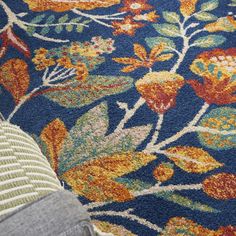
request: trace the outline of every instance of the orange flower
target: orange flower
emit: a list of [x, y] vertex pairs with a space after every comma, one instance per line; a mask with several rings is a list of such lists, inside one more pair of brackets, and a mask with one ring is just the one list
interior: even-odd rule
[[71, 59], [65, 56], [63, 57], [58, 59], [57, 62], [60, 66], [64, 66], [62, 67], [69, 69], [74, 67], [74, 66], [71, 61]]
[[177, 74], [166, 71], [162, 71], [160, 72], [152, 72], [147, 74], [141, 79], [136, 82], [136, 87], [138, 91], [145, 100], [146, 100], [147, 104], [153, 111], [161, 114], [164, 113], [171, 108], [175, 106], [176, 101], [176, 97], [180, 88], [184, 85], [184, 78], [181, 76]]
[[135, 22], [131, 16], [126, 16], [123, 21], [114, 21], [113, 20], [112, 25], [115, 29], [113, 33], [114, 35], [125, 34], [132, 36], [134, 36], [136, 29], [144, 27], [145, 25], [141, 23]]
[[190, 16], [191, 14], [195, 12], [195, 10], [196, 4], [198, 0], [180, 0], [180, 11], [182, 14], [182, 15], [186, 17], [186, 16]]
[[134, 14], [139, 14], [143, 11], [148, 10], [154, 8], [151, 5], [147, 4], [147, 0], [124, 0], [124, 7], [120, 8], [119, 11], [122, 12], [130, 12]]
[[138, 15], [134, 16], [134, 20], [139, 21], [143, 21], [156, 22], [157, 20], [157, 18], [161, 17], [155, 13], [157, 12], [155, 11], [151, 11], [151, 12], [140, 15]]
[[236, 94], [235, 96], [236, 88], [236, 83], [235, 79], [236, 67], [235, 69], [236, 61], [236, 49], [220, 50], [222, 49], [216, 49], [211, 51], [200, 54], [196, 60], [195, 59], [190, 68], [195, 73], [203, 77], [203, 82], [201, 82], [194, 80], [187, 81], [193, 88], [198, 96], [205, 100], [209, 104], [214, 104], [221, 105], [235, 103], [236, 101]]
[[28, 4], [30, 9], [33, 11], [45, 11], [50, 10], [58, 12], [62, 12], [71, 10], [72, 9], [77, 8], [83, 10], [90, 10], [102, 7], [109, 7], [120, 3], [120, 0], [101, 0], [103, 1], [91, 0], [87, 1], [81, 0], [74, 1], [68, 0], [23, 0], [23, 1]]
[[78, 65], [76, 67], [77, 71], [76, 69], [77, 79], [78, 80], [85, 80], [89, 74], [87, 67], [84, 63], [78, 63]]
[[113, 60], [119, 63], [129, 65], [124, 67], [121, 71], [124, 72], [131, 72], [140, 67], [142, 67], [151, 68], [155, 62], [161, 61], [165, 61], [170, 59], [174, 56], [171, 53], [159, 55], [164, 51], [165, 47], [165, 44], [161, 43], [153, 47], [149, 55], [148, 54], [146, 50], [142, 45], [138, 44], [134, 44], [134, 52], [137, 58], [133, 57], [129, 58], [128, 57], [120, 58], [113, 58]]

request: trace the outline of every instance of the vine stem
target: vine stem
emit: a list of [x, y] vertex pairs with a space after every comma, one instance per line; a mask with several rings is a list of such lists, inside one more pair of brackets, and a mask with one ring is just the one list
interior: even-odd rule
[[156, 125], [156, 127], [154, 133], [150, 142], [148, 143], [146, 148], [148, 149], [148, 148], [153, 146], [157, 140], [159, 135], [159, 132], [161, 129], [164, 118], [164, 115], [163, 114], [159, 114], [158, 119]]
[[155, 151], [159, 150], [169, 144], [176, 141], [177, 140], [184, 135], [191, 132], [194, 132], [196, 129], [195, 125], [197, 124], [200, 119], [205, 113], [209, 107], [209, 104], [206, 103], [205, 102], [199, 111], [193, 119], [193, 120], [189, 122], [187, 126], [183, 128], [183, 129], [172, 136], [157, 144], [158, 145], [152, 145], [154, 146], [145, 149], [145, 152], [154, 153], [155, 153]]
[[[13, 26], [14, 24], [18, 26], [20, 28], [25, 31], [27, 31], [27, 24], [30, 24], [28, 23], [23, 21], [18, 18], [17, 17], [15, 13], [8, 7], [6, 3], [1, 0], [0, 1], [0, 5], [7, 15], [8, 19], [8, 23], [1, 29], [0, 28], [0, 33], [4, 32], [5, 31], [9, 28]], [[62, 43], [69, 42], [69, 40], [65, 40], [52, 38], [41, 35], [37, 33], [34, 33], [32, 36], [39, 39], [46, 41], [58, 43]]]
[[74, 12], [76, 14], [90, 19], [97, 23], [110, 28], [113, 28], [113, 26], [102, 21], [100, 20], [122, 20], [125, 18], [121, 17], [115, 17], [118, 15], [122, 15], [126, 13], [127, 12], [118, 13], [120, 14], [106, 15], [94, 15], [85, 13], [77, 9], [73, 9], [72, 12]]
[[161, 186], [158, 184], [157, 184], [152, 187], [148, 189], [145, 189], [141, 191], [135, 192], [134, 195], [136, 197], [141, 196], [148, 195], [160, 192], [167, 192], [165, 191], [171, 192], [175, 191], [190, 190], [198, 190], [202, 189], [202, 184], [193, 184], [179, 185], [175, 185]]
[[160, 227], [148, 221], [147, 220], [137, 216], [131, 213], [129, 213], [133, 211], [133, 209], [128, 209], [124, 211], [98, 211], [90, 212], [90, 216], [115, 216], [122, 217], [128, 219], [132, 221], [135, 221], [144, 226], [148, 227], [148, 228], [153, 230], [157, 232], [161, 232], [163, 230]]

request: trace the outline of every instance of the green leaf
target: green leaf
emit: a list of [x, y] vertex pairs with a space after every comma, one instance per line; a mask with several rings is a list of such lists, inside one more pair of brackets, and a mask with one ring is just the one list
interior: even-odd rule
[[226, 41], [226, 38], [224, 36], [218, 35], [207, 35], [209, 36], [204, 36], [199, 38], [193, 42], [192, 46], [203, 48], [207, 48], [214, 47], [218, 46], [222, 44]]
[[61, 25], [57, 25], [55, 28], [55, 32], [59, 34], [60, 33], [63, 31], [63, 26]]
[[204, 11], [209, 11], [213, 10], [217, 8], [219, 4], [219, 1], [217, 0], [211, 0], [207, 2], [202, 4], [201, 6], [201, 10]]
[[83, 32], [84, 28], [84, 26], [82, 25], [77, 25], [76, 30], [79, 34], [80, 33]]
[[146, 138], [149, 133], [151, 129], [150, 125], [145, 126], [141, 126], [123, 130], [106, 136], [109, 124], [108, 110], [106, 102], [101, 104], [93, 108], [83, 115], [78, 119], [75, 125], [70, 131], [68, 137], [65, 139], [63, 147], [59, 158], [60, 162], [60, 172], [62, 173], [77, 165], [77, 164], [81, 164], [90, 160], [108, 156], [113, 154], [126, 152], [130, 151], [134, 151], [139, 144]]
[[52, 15], [48, 17], [46, 21], [46, 24], [50, 24], [54, 22], [55, 18], [55, 17], [56, 16]]
[[44, 94], [44, 96], [57, 103], [62, 106], [69, 108], [79, 108], [92, 103], [97, 100], [110, 95], [121, 93], [130, 89], [133, 85], [133, 78], [126, 76], [110, 76], [90, 75], [84, 82], [80, 82], [74, 79], [74, 84], [68, 89], [56, 91], [49, 92]]
[[218, 19], [218, 17], [210, 13], [205, 12], [201, 12], [194, 15], [194, 16], [197, 20], [204, 21], [213, 21]]
[[[199, 125], [204, 127], [213, 128], [222, 131], [227, 131], [236, 130], [236, 109], [227, 107], [220, 107], [222, 108], [217, 108], [212, 110], [202, 118], [199, 124]], [[230, 135], [212, 134], [205, 132], [199, 132], [198, 135], [199, 140], [201, 144], [209, 148], [216, 150], [225, 150], [229, 149], [234, 148], [236, 147], [236, 135]]]
[[65, 15], [59, 18], [58, 21], [60, 23], [65, 23], [68, 19], [69, 18], [67, 13], [66, 15], [65, 13]]
[[42, 15], [39, 15], [34, 18], [33, 19], [31, 22], [33, 24], [39, 23], [43, 20], [46, 15], [44, 14], [40, 14]]
[[76, 17], [78, 18], [71, 19], [70, 23], [71, 22], [76, 23], [79, 23], [82, 18], [83, 17]]
[[207, 212], [216, 213], [220, 212], [218, 210], [211, 207], [207, 205], [203, 204], [202, 203], [193, 201], [187, 197], [177, 194], [170, 192], [161, 192], [154, 195], [159, 198], [159, 197], [171, 202], [172, 202], [181, 206], [188, 208], [192, 210], [198, 210], [196, 211]]
[[50, 29], [50, 27], [46, 27], [42, 28], [42, 30], [40, 32], [41, 35], [47, 35], [45, 34], [49, 33]]
[[169, 48], [166, 48], [165, 48], [164, 52], [171, 52], [174, 50], [170, 49], [170, 48], [176, 49], [176, 46], [173, 40], [170, 39], [165, 37], [147, 37], [149, 38], [145, 38], [145, 40], [147, 44], [150, 48], [152, 48], [156, 45], [161, 43], [165, 43], [167, 47], [171, 47]]
[[172, 24], [169, 24], [165, 23], [163, 24], [153, 24], [154, 27], [158, 33], [164, 36], [175, 37], [180, 37], [180, 29], [176, 26]]
[[36, 28], [32, 26], [28, 26], [27, 28], [27, 32], [29, 36], [31, 36], [36, 32]]
[[73, 30], [74, 25], [72, 24], [68, 25], [66, 25], [66, 29], [68, 32], [72, 32]]
[[164, 11], [163, 14], [164, 19], [168, 22], [171, 23], [178, 23], [180, 21], [180, 17], [177, 13], [168, 11]]

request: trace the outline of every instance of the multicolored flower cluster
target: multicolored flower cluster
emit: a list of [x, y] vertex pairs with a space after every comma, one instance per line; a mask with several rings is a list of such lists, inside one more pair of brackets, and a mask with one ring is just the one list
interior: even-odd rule
[[131, 14], [125, 16], [124, 20], [120, 21], [114, 21], [113, 20], [112, 25], [115, 29], [113, 33], [114, 35], [125, 34], [132, 36], [135, 34], [136, 30], [145, 26], [145, 24], [136, 21], [141, 21], [156, 22], [158, 17], [160, 16], [156, 14], [156, 11], [145, 12], [145, 11], [153, 9], [153, 8], [154, 7], [147, 3], [147, 0], [124, 0], [124, 6], [119, 9], [120, 12], [127, 12]]
[[36, 70], [43, 70], [48, 67], [53, 66], [57, 64], [63, 67], [68, 69], [75, 68], [79, 79], [84, 79], [88, 76], [88, 71], [94, 70], [97, 66], [105, 61], [104, 57], [100, 56], [103, 54], [108, 54], [112, 53], [115, 49], [113, 40], [109, 38], [104, 40], [101, 36], [91, 38], [91, 42], [86, 41], [82, 43], [80, 42], [73, 42], [69, 45], [65, 45], [61, 47], [48, 50], [44, 48], [42, 48], [35, 50], [35, 56], [32, 60], [36, 66]]

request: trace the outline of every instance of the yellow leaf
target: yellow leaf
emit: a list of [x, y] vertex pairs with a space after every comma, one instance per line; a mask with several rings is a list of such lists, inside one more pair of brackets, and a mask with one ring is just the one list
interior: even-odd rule
[[123, 226], [109, 223], [109, 222], [94, 220], [92, 221], [93, 225], [94, 225], [103, 232], [106, 233], [110, 233], [114, 235], [115, 236], [136, 236], [136, 234], [134, 234], [130, 231], [124, 228]]
[[163, 54], [155, 58], [156, 63], [158, 61], [166, 61], [171, 59], [174, 55], [170, 53], [168, 54]]
[[120, 3], [120, 0], [104, 0], [100, 1], [96, 0], [91, 0], [87, 1], [81, 0], [74, 1], [68, 0], [24, 0], [24, 2], [28, 4], [31, 11], [45, 11], [50, 10], [58, 12], [62, 12], [71, 10], [75, 8], [77, 8], [83, 10], [90, 10], [102, 7], [109, 7]]
[[142, 66], [131, 65], [129, 66], [127, 66], [121, 69], [122, 72], [127, 73], [131, 72], [135, 70], [140, 67]]
[[186, 17], [187, 16], [189, 16], [195, 12], [195, 10], [196, 4], [198, 0], [180, 0], [180, 11], [182, 14], [182, 15]]
[[165, 43], [161, 43], [156, 45], [152, 48], [152, 49], [149, 56], [151, 60], [152, 59], [155, 59], [158, 55], [162, 53], [166, 45]]
[[137, 170], [142, 167], [146, 165], [150, 162], [156, 159], [156, 155], [147, 154], [139, 152], [135, 153], [129, 152], [125, 153], [121, 153], [115, 154], [111, 156], [99, 158], [88, 162], [81, 166], [79, 166], [79, 169], [84, 173], [101, 174], [107, 177], [108, 178], [116, 178]]
[[200, 148], [185, 146], [175, 146], [177, 147], [173, 147], [166, 150], [170, 155], [167, 154], [168, 158], [175, 162], [176, 165], [182, 169], [188, 172], [193, 173], [202, 173], [207, 172], [216, 168], [223, 166], [224, 165], [218, 162], [207, 152]]
[[15, 59], [15, 58], [9, 60], [3, 64], [0, 68], [0, 84], [2, 84], [5, 88], [5, 89], [11, 93], [16, 103], [17, 104], [20, 100], [21, 97], [24, 96], [28, 89], [29, 85], [30, 77], [28, 71], [28, 66], [25, 61], [24, 61], [20, 59]]
[[55, 119], [45, 127], [42, 131], [40, 136], [42, 140], [46, 143], [49, 151], [51, 165], [55, 172], [59, 171], [58, 170], [58, 156], [59, 154], [65, 139], [68, 133], [68, 132], [63, 122], [59, 119]]
[[143, 61], [147, 59], [147, 54], [146, 50], [142, 45], [138, 44], [134, 44], [134, 51], [135, 55]]
[[164, 229], [161, 233], [160, 236], [181, 236], [185, 235], [200, 236], [216, 236], [215, 231], [207, 229], [191, 220], [187, 219], [183, 217], [174, 217], [169, 220]]

